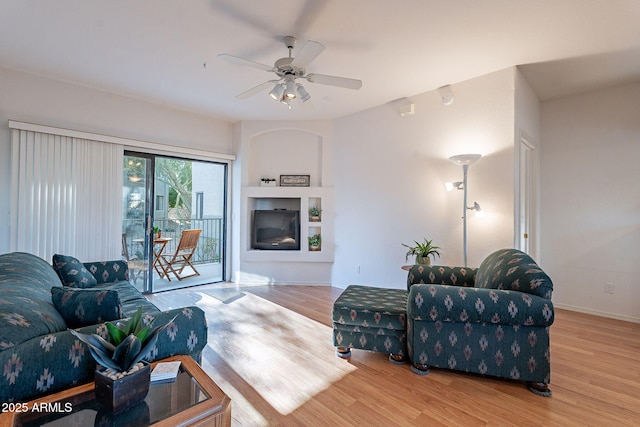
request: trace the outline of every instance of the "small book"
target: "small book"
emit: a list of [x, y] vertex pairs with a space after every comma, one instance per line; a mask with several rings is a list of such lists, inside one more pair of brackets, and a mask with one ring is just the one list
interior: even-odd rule
[[176, 378], [179, 371], [181, 365], [181, 361], [175, 361], [171, 362], [161, 362], [157, 363], [155, 367], [151, 373], [151, 382], [159, 381], [163, 381], [172, 380]]

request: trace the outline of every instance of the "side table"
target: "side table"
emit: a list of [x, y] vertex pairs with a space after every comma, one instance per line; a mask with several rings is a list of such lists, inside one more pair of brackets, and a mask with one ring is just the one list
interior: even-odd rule
[[231, 426], [231, 400], [191, 357], [182, 355], [165, 359], [158, 362], [181, 360], [181, 367], [177, 379], [169, 382], [152, 382], [146, 400], [122, 414], [115, 416], [103, 408], [95, 399], [93, 382], [79, 386], [24, 403], [15, 404], [16, 412], [8, 412], [0, 415], [0, 427], [37, 426], [53, 423], [57, 425], [113, 425], [173, 427], [178, 425], [183, 426]]

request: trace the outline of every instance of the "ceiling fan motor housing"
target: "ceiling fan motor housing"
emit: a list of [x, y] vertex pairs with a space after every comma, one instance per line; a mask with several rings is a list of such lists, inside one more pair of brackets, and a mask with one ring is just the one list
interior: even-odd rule
[[305, 73], [305, 69], [300, 67], [292, 66], [291, 64], [294, 58], [287, 57], [278, 59], [274, 64], [275, 72], [278, 76], [283, 77], [287, 75], [292, 75], [296, 78], [303, 77]]

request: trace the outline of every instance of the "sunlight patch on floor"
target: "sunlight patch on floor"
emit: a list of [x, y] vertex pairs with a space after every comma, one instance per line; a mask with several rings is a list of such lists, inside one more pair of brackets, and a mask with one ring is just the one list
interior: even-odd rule
[[[266, 402], [283, 415], [289, 414], [307, 401], [312, 396], [322, 391], [356, 368], [347, 362], [336, 357], [332, 343], [332, 328], [249, 293], [229, 304], [224, 304], [202, 292], [198, 305], [206, 311], [209, 324], [209, 345], [235, 373]], [[313, 343], [326, 342], [322, 348], [313, 348]], [[240, 393], [244, 394], [243, 387], [233, 384]], [[226, 375], [219, 371], [212, 376]]]

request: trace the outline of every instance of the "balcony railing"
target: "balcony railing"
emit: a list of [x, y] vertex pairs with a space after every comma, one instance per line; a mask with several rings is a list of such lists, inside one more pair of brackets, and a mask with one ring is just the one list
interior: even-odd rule
[[[223, 247], [223, 217], [201, 219], [195, 218], [180, 220], [166, 219], [154, 220], [153, 226], [158, 227], [161, 231], [162, 237], [167, 237], [172, 239], [164, 249], [164, 253], [169, 254], [174, 253], [179, 243], [183, 230], [192, 229], [202, 229], [196, 252], [193, 258], [193, 262], [197, 264], [213, 263], [217, 263], [221, 262]], [[128, 252], [131, 257], [143, 259], [144, 243], [144, 220], [138, 219], [125, 219], [123, 222], [123, 233], [126, 233], [127, 238]]]

